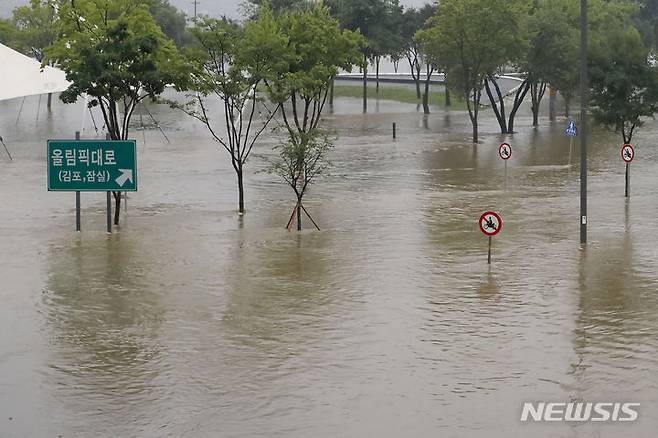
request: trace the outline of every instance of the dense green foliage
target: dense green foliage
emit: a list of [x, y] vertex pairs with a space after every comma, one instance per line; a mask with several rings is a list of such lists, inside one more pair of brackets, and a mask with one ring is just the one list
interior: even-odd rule
[[0, 19], [0, 43], [5, 45], [12, 46], [12, 42], [15, 37], [16, 28], [13, 22], [9, 20], [5, 19]]
[[169, 3], [169, 0], [145, 0], [149, 7], [149, 11], [152, 15], [164, 34], [175, 43], [177, 47], [183, 47], [191, 45], [194, 41], [194, 37], [187, 27], [187, 18], [186, 14], [180, 11], [174, 6]]
[[478, 118], [482, 91], [486, 83], [504, 65], [515, 60], [524, 49], [526, 44], [526, 36], [524, 20], [528, 16], [529, 5], [526, 0], [453, 0], [440, 2], [436, 15], [429, 20], [427, 29], [420, 31], [417, 35], [427, 53], [448, 72], [451, 81], [450, 85], [462, 95], [467, 104], [473, 128], [473, 141], [478, 142]]
[[31, 0], [29, 5], [16, 8], [13, 12], [13, 21], [16, 27], [12, 40], [12, 45], [18, 50], [26, 54], [34, 56], [37, 60], [42, 61], [44, 57], [44, 49], [50, 46], [56, 40], [57, 2], [54, 0]]
[[644, 46], [639, 31], [633, 28], [616, 30], [612, 28], [605, 38], [592, 47], [591, 53], [592, 59], [591, 75], [593, 115], [597, 122], [621, 134], [624, 143], [630, 143], [637, 127], [641, 126], [643, 117], [652, 117], [658, 110], [658, 68], [649, 61], [649, 50]]

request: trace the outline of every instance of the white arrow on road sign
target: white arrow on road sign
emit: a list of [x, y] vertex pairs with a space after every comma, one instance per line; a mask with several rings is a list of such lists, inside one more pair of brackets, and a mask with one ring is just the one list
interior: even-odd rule
[[115, 180], [120, 187], [124, 187], [122, 186], [128, 181], [130, 181], [130, 183], [133, 183], [133, 170], [131, 169], [118, 169], [121, 173], [121, 175]]

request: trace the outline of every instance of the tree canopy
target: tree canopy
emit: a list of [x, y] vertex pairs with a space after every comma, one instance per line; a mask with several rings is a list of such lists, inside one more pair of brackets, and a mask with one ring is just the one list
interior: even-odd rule
[[658, 110], [658, 69], [650, 60], [650, 50], [644, 46], [639, 31], [632, 27], [624, 29], [610, 29], [607, 37], [594, 46], [591, 51], [591, 82], [592, 90], [591, 97], [592, 111], [595, 121], [621, 134], [625, 143], [630, 143], [636, 128], [642, 125], [644, 117], [652, 117]]
[[437, 14], [428, 21], [428, 29], [418, 32], [418, 37], [426, 51], [444, 67], [451, 79], [450, 85], [458, 91], [466, 101], [473, 127], [473, 141], [478, 142], [478, 117], [482, 90], [485, 84], [501, 67], [517, 58], [525, 46], [527, 35], [523, 30], [523, 21], [528, 13], [530, 3], [526, 0], [447, 0], [439, 3]]
[[16, 31], [14, 33], [13, 44], [16, 49], [24, 53], [35, 57], [37, 60], [42, 61], [44, 57], [44, 50], [52, 44], [57, 38], [56, 22], [58, 18], [58, 2], [55, 0], [30, 0], [29, 5], [17, 7], [13, 12], [13, 21], [16, 27]]

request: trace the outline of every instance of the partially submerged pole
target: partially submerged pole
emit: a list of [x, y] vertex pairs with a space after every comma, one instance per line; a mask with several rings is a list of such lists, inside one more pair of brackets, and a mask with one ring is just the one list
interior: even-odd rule
[[[111, 190], [106, 192], [107, 215], [107, 232], [108, 234], [112, 233], [112, 194]], [[106, 133], [106, 139], [108, 140], [112, 139], [109, 133], [110, 132]]]
[[580, 240], [581, 244], [587, 243], [587, 226], [588, 222], [587, 211], [587, 158], [588, 110], [588, 101], [589, 97], [588, 82], [588, 4], [587, 0], [581, 0], [581, 15], [580, 19], [581, 33], [581, 60], [580, 83], [581, 105], [581, 152], [580, 175]]
[[[76, 231], [79, 232], [81, 231], [81, 193], [80, 191], [76, 191]], [[80, 132], [76, 130], [75, 136], [75, 140], [78, 141], [80, 140]]]
[[488, 243], [488, 264], [491, 264], [491, 258], [492, 242], [492, 238], [493, 237], [489, 236]]

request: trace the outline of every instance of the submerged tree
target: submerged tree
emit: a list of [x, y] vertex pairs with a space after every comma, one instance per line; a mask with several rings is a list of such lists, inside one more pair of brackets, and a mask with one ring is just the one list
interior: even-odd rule
[[402, 21], [399, 28], [400, 37], [402, 42], [402, 56], [407, 60], [416, 89], [417, 99], [420, 101], [422, 97], [421, 86], [422, 76], [421, 78], [422, 68], [426, 64], [423, 46], [423, 38], [418, 36], [421, 29], [423, 29], [428, 19], [436, 13], [436, 6], [431, 4], [426, 4], [420, 9], [410, 8], [406, 9], [402, 15]]
[[[194, 32], [202, 49], [194, 61], [193, 87], [197, 93], [188, 95], [188, 102], [184, 104], [169, 102], [173, 106], [181, 109], [204, 124], [212, 136], [230, 156], [231, 164], [236, 173], [238, 190], [238, 210], [240, 214], [245, 213], [244, 180], [244, 167], [257, 141], [275, 115], [276, 109], [266, 110], [259, 97], [259, 86], [270, 72], [285, 67], [287, 39], [281, 32], [269, 9], [263, 7], [255, 20], [247, 22], [243, 30], [236, 24], [226, 20], [208, 19], [202, 21]], [[223, 104], [223, 113], [213, 120], [207, 102], [208, 96], [216, 96]], [[263, 118], [259, 117], [261, 110], [265, 111]], [[222, 126], [221, 132], [217, 125]]]
[[[563, 90], [563, 95], [569, 96], [578, 83], [579, 69], [579, 31], [574, 22], [572, 17], [578, 15], [577, 5], [568, 0], [540, 0], [536, 5], [529, 19], [530, 44], [527, 53], [519, 64], [520, 68], [528, 73], [523, 85], [530, 91], [533, 120], [533, 126], [539, 126], [539, 111], [541, 102], [548, 86]], [[510, 131], [514, 126], [513, 121], [510, 117]]]
[[[172, 41], [167, 40], [145, 4], [128, 0], [77, 0], [63, 3], [59, 11], [59, 38], [46, 52], [46, 61], [56, 62], [66, 73], [71, 85], [59, 98], [66, 103], [74, 103], [80, 96], [89, 96], [91, 100], [88, 105], [100, 107], [111, 140], [128, 140], [131, 117], [138, 104], [147, 98], [155, 99], [169, 84], [179, 89], [187, 86], [189, 74]], [[119, 225], [121, 199], [121, 192], [114, 192], [115, 205], [114, 224]]]
[[[287, 133], [287, 141], [278, 148], [280, 164], [271, 168], [282, 177], [285, 173], [288, 183], [294, 183], [293, 188], [297, 197], [296, 209], [298, 220], [298, 229], [301, 229], [302, 200], [309, 184], [324, 168], [324, 159], [330, 146], [330, 138], [322, 133], [319, 126], [324, 107], [327, 99], [330, 82], [339, 69], [349, 71], [360, 62], [359, 49], [363, 43], [362, 38], [356, 33], [346, 30], [341, 30], [338, 21], [330, 16], [327, 7], [317, 4], [311, 8], [300, 12], [283, 14], [278, 18], [280, 29], [287, 39], [287, 54], [281, 58], [287, 62], [279, 64], [265, 80], [270, 99], [280, 105], [283, 130]], [[287, 169], [292, 166], [293, 171], [283, 173], [280, 169]]]
[[390, 25], [389, 14], [394, 10], [391, 0], [327, 0], [328, 5], [334, 17], [336, 17], [343, 28], [359, 33], [365, 38], [365, 44], [360, 45], [363, 88], [363, 112], [366, 113], [368, 107], [367, 100], [368, 66], [370, 61], [375, 61], [383, 55], [387, 53], [394, 44], [388, 44], [388, 40], [395, 37], [390, 34], [388, 26]]
[[302, 230], [302, 213], [303, 211], [319, 231], [320, 228], [303, 205], [302, 201], [308, 187], [313, 182], [329, 168], [328, 154], [333, 146], [332, 140], [328, 133], [318, 128], [307, 133], [296, 132], [288, 137], [287, 141], [276, 146], [275, 150], [278, 154], [278, 159], [272, 163], [269, 169], [270, 172], [279, 176], [291, 187], [295, 194], [297, 202], [286, 227], [291, 228], [295, 215], [297, 219], [297, 229]]
[[[450, 85], [460, 93], [466, 102], [473, 129], [473, 141], [478, 143], [478, 122], [482, 92], [485, 87], [490, 95], [494, 111], [501, 125], [501, 131], [507, 132], [502, 95], [496, 83], [496, 75], [502, 66], [514, 59], [523, 44], [523, 15], [527, 12], [528, 0], [447, 0], [439, 3], [437, 14], [428, 21], [428, 28], [420, 34], [426, 49], [445, 69], [450, 79]], [[490, 82], [496, 89], [498, 106], [489, 86]]]
[[644, 46], [639, 32], [633, 27], [619, 30], [610, 29], [607, 37], [591, 49], [591, 95], [592, 113], [595, 121], [621, 134], [624, 143], [630, 143], [637, 128], [642, 125], [644, 117], [653, 117], [658, 110], [658, 68], [649, 60], [650, 50]]

